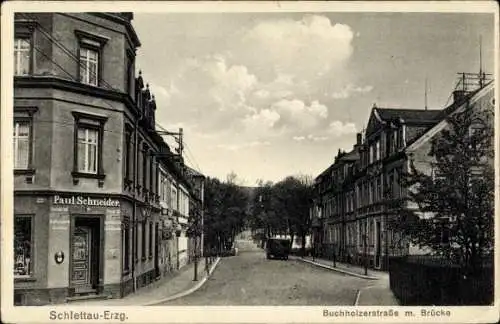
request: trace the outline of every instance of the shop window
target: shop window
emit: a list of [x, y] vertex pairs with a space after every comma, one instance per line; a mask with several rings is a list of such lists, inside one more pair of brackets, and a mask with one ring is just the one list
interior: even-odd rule
[[33, 216], [21, 216], [17, 215], [13, 218], [15, 219], [14, 228], [14, 277], [29, 277], [33, 275], [33, 260], [34, 262], [33, 253]]
[[[103, 167], [102, 151], [104, 131], [104, 125], [107, 120], [107, 117], [91, 115], [79, 112], [72, 112], [75, 119], [74, 143], [75, 141], [74, 158], [74, 167], [73, 176], [75, 184], [78, 183], [78, 178], [83, 177], [96, 178], [102, 180], [105, 178]], [[102, 184], [100, 181], [100, 187]]]
[[102, 79], [102, 50], [104, 45], [107, 41], [107, 38], [91, 34], [80, 30], [76, 30], [75, 33], [79, 40], [79, 78], [80, 82], [94, 86], [99, 86]]

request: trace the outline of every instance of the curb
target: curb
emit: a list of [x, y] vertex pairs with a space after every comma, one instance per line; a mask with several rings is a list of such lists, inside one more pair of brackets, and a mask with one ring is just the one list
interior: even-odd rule
[[353, 306], [358, 306], [359, 300], [361, 294], [361, 290], [363, 289], [359, 289], [357, 292], [354, 304]]
[[304, 259], [300, 258], [295, 258], [295, 260], [297, 260], [314, 265], [320, 267], [330, 270], [339, 272], [345, 274], [368, 280], [378, 280], [381, 278], [372, 276], [364, 275], [348, 271], [342, 269], [336, 268], [319, 263]]
[[220, 258], [219, 256], [211, 267], [208, 274], [200, 281], [194, 286], [187, 290], [176, 294], [165, 298], [160, 300], [151, 301], [141, 305], [144, 306], [153, 306], [162, 303], [174, 300], [180, 298], [184, 297], [193, 293], [202, 287], [206, 282], [215, 270], [221, 260], [221, 256]]

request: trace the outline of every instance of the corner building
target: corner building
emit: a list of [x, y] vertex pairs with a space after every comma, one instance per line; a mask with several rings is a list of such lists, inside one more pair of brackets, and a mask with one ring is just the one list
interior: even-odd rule
[[19, 305], [39, 305], [64, 302], [73, 298], [120, 298], [161, 277], [159, 252], [156, 246], [169, 237], [161, 234], [166, 230], [161, 215], [158, 175], [160, 165], [164, 165], [181, 183], [190, 188], [178, 166], [166, 158], [172, 155], [168, 146], [155, 131], [156, 101], [141, 76], [135, 76], [135, 55], [140, 43], [131, 23], [134, 15], [127, 13], [16, 13], [15, 19], [14, 62], [14, 123], [13, 144], [14, 168], [14, 304]]

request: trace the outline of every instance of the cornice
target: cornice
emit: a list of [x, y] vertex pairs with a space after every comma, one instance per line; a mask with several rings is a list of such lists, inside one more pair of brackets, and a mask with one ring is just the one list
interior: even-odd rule
[[128, 110], [134, 114], [137, 119], [140, 113], [131, 98], [129, 94], [116, 90], [112, 90], [99, 87], [96, 87], [70, 80], [64, 79], [54, 76], [23, 76], [14, 78], [14, 88], [50, 88], [82, 94], [104, 99], [116, 101], [123, 103], [128, 109]]

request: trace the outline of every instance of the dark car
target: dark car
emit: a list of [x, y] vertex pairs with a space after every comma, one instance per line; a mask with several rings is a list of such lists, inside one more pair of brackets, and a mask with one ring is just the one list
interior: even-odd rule
[[291, 241], [288, 239], [280, 239], [272, 238], [267, 240], [267, 246], [266, 251], [267, 259], [271, 259], [271, 258], [287, 260], [290, 252], [291, 245]]

